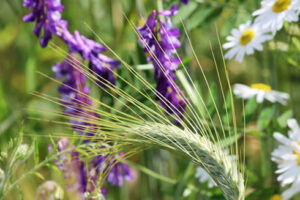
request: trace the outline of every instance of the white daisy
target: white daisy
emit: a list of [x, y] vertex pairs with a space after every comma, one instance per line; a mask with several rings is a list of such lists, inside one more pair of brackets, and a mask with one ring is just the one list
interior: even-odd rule
[[261, 51], [263, 48], [262, 43], [273, 38], [274, 37], [270, 35], [260, 29], [257, 25], [253, 24], [249, 21], [245, 24], [239, 25], [239, 29], [233, 29], [231, 32], [232, 35], [227, 37], [228, 42], [223, 45], [224, 50], [225, 49], [230, 49], [225, 55], [226, 60], [227, 59], [232, 59], [234, 56], [237, 61], [242, 62], [245, 54], [248, 55], [253, 54], [255, 49], [256, 50]]
[[201, 184], [202, 183], [208, 182], [208, 187], [211, 188], [217, 186], [217, 185], [208, 173], [201, 167], [197, 167], [196, 170], [195, 178], [197, 178]]
[[298, 16], [300, 9], [300, 5], [299, 0], [263, 0], [261, 3], [262, 6], [263, 7], [253, 13], [254, 16], [257, 16], [255, 20], [255, 24], [256, 23], [264, 29], [268, 31], [270, 31], [274, 33], [282, 28], [283, 24], [284, 21], [291, 22], [299, 21], [298, 20]]
[[274, 102], [278, 102], [284, 105], [286, 104], [286, 100], [289, 99], [289, 95], [286, 93], [281, 92], [274, 90], [272, 90], [270, 86], [260, 83], [256, 83], [258, 84], [251, 84], [251, 86], [250, 87], [246, 85], [242, 84], [235, 84], [233, 89], [233, 93], [239, 98], [245, 99], [249, 99], [256, 95], [256, 99], [258, 103], [261, 103], [266, 99], [271, 102], [274, 103]]
[[275, 131], [274, 135], [275, 139], [280, 143], [279, 147], [272, 152], [272, 160], [278, 164], [278, 168], [274, 173], [280, 174], [277, 179], [281, 184], [282, 187], [289, 185], [291, 185], [291, 187], [282, 193], [282, 199], [287, 200], [291, 198], [296, 193], [300, 192], [300, 129], [295, 119], [288, 119], [287, 123], [291, 130], [288, 133], [288, 137], [287, 137]]

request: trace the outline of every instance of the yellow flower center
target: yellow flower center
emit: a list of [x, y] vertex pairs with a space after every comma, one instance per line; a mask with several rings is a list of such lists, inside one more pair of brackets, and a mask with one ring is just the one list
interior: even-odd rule
[[270, 199], [271, 200], [282, 200], [282, 196], [277, 194], [273, 195]]
[[291, 0], [278, 0], [273, 4], [272, 8], [273, 12], [278, 13], [282, 12], [283, 11], [287, 10], [291, 3]]
[[244, 46], [246, 45], [253, 39], [254, 35], [255, 35], [253, 30], [249, 29], [245, 30], [242, 34], [240, 38], [240, 44]]
[[263, 90], [267, 92], [271, 91], [271, 87], [268, 85], [260, 83], [256, 83], [258, 84], [251, 84], [251, 86], [250, 87], [254, 89], [256, 89]]
[[[298, 152], [294, 150], [293, 149], [293, 154], [297, 155], [297, 162], [300, 167], [300, 152]], [[300, 146], [300, 142], [296, 143]]]
[[300, 165], [300, 153], [297, 153], [297, 161], [299, 167]]

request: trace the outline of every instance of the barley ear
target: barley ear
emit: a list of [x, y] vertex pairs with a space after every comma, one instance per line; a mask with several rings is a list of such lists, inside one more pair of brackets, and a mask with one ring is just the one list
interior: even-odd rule
[[123, 132], [124, 136], [118, 143], [131, 143], [137, 145], [157, 146], [178, 152], [182, 152], [192, 159], [194, 163], [204, 168], [210, 175], [222, 191], [226, 200], [240, 200], [244, 199], [244, 180], [241, 172], [240, 172], [236, 161], [232, 161], [219, 145], [212, 143], [206, 136], [202, 136], [187, 129], [183, 130], [176, 126], [157, 123], [146, 123], [142, 125], [134, 125], [127, 129]]

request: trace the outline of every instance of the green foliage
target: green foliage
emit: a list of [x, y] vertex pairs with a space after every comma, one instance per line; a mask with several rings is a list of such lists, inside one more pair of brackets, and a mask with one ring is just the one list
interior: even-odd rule
[[272, 106], [270, 107], [264, 108], [261, 112], [258, 118], [258, 122], [257, 123], [258, 129], [259, 131], [263, 131], [268, 125], [271, 120], [274, 113], [274, 107]]
[[[237, 138], [239, 144], [247, 144], [245, 155], [247, 186], [250, 192], [246, 200], [269, 199], [273, 194], [281, 192], [274, 173], [275, 167], [270, 158], [270, 154], [276, 146], [273, 137], [273, 132], [278, 131], [285, 134], [287, 130], [287, 119], [294, 117], [300, 119], [300, 92], [300, 68], [299, 61], [300, 45], [299, 22], [286, 24], [283, 30], [279, 32], [275, 39], [266, 44], [263, 51], [251, 56], [247, 56], [242, 64], [228, 60], [227, 67], [231, 84], [243, 82], [248, 85], [257, 82], [271, 83], [272, 88], [290, 93], [291, 98], [286, 107], [266, 101], [262, 104], [257, 104], [255, 96], [243, 103], [230, 93], [223, 70], [222, 55], [218, 48], [218, 34], [222, 44], [233, 28], [237, 28], [240, 24], [252, 19], [251, 13], [258, 8], [260, 1], [246, 0], [213, 0], [203, 1], [191, 0], [187, 6], [180, 5], [179, 13], [172, 19], [174, 26], [180, 28], [182, 46], [177, 53], [184, 59], [177, 72], [178, 83], [194, 106], [196, 113], [203, 117], [203, 124], [217, 131], [211, 134], [220, 138], [219, 143], [225, 148], [235, 143]], [[61, 122], [66, 121], [61, 116], [49, 115], [53, 111], [62, 111], [60, 106], [45, 101], [31, 94], [33, 92], [40, 92], [59, 98], [57, 90], [58, 84], [36, 73], [41, 72], [53, 78], [52, 66], [57, 62], [61, 62], [63, 58], [49, 47], [42, 49], [39, 45], [39, 41], [32, 32], [34, 25], [20, 20], [27, 11], [18, 0], [1, 1], [0, 12], [0, 180], [0, 199], [34, 199], [38, 185], [47, 180], [56, 180], [63, 189], [65, 182], [61, 173], [53, 161], [57, 155], [56, 139], [64, 135], [71, 136], [73, 144], [84, 157], [88, 157], [92, 147], [79, 148], [83, 143], [70, 128], [63, 125], [54, 125], [48, 121], [37, 121], [31, 118], [44, 119]], [[86, 0], [63, 1], [65, 8], [63, 15], [69, 22], [70, 30], [78, 30], [89, 38], [96, 38], [83, 23], [86, 23], [126, 61], [132, 66], [154, 87], [156, 86], [153, 76], [153, 66], [147, 62], [145, 54], [140, 46], [136, 35], [125, 18], [122, 12], [136, 25], [154, 9], [158, 9], [156, 1], [142, 0], [104, 0], [100, 1]], [[122, 189], [109, 188], [108, 200], [113, 199], [202, 199], [208, 200], [223, 199], [220, 189], [211, 188], [195, 179], [195, 164], [175, 153], [167, 153], [163, 150], [153, 149], [133, 156], [128, 162], [134, 170], [137, 177], [135, 181], [125, 185]], [[139, 115], [144, 114], [138, 110], [130, 110], [125, 107], [127, 101], [124, 97], [113, 98], [90, 83], [91, 87], [91, 94], [97, 99], [117, 109], [130, 113], [135, 112]], [[135, 85], [137, 89], [146, 92], [153, 100], [155, 96], [122, 66], [116, 72], [122, 77]], [[207, 87], [196, 61], [192, 54], [183, 30], [183, 25], [187, 30], [192, 43], [209, 83]], [[152, 103], [146, 98], [141, 96], [122, 81], [117, 80], [117, 85], [148, 107]], [[217, 78], [213, 59], [211, 53], [210, 42], [214, 50], [224, 92], [224, 100]], [[168, 8], [179, 0], [163, 1], [163, 7]], [[190, 74], [193, 81], [181, 74], [186, 68]], [[51, 41], [66, 50], [56, 37]], [[47, 144], [51, 144], [53, 151], [49, 154]], [[244, 152], [243, 145], [240, 145], [238, 151]], [[67, 194], [64, 199], [73, 199]], [[21, 123], [24, 130], [19, 131]], [[234, 131], [235, 121], [238, 125]], [[109, 109], [100, 106], [104, 111]], [[111, 56], [111, 51], [106, 54]], [[222, 135], [224, 129], [226, 134]]]

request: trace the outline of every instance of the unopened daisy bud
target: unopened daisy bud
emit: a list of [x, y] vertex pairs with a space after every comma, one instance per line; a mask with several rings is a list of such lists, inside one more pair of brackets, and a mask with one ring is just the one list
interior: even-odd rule
[[54, 181], [46, 181], [46, 182], [39, 186], [37, 190], [36, 200], [62, 200], [64, 197], [64, 193], [62, 188]]

